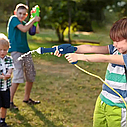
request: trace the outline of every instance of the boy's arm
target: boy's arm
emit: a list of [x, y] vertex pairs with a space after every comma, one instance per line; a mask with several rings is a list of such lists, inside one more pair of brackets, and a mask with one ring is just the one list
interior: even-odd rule
[[[77, 46], [77, 50], [74, 52], [79, 54], [90, 53], [103, 54], [109, 54], [109, 50], [108, 46], [99, 46], [85, 45], [79, 45], [81, 46]], [[55, 55], [59, 57], [63, 56], [62, 55], [62, 53], [61, 55], [57, 49], [54, 54]], [[55, 47], [55, 46], [54, 45], [54, 47]]]
[[37, 34], [40, 33], [40, 29], [39, 24], [37, 24], [36, 31]]
[[17, 25], [17, 28], [23, 32], [27, 32], [32, 26], [35, 22], [39, 22], [40, 21], [40, 17], [35, 16], [35, 17], [28, 22], [25, 26], [21, 24]]
[[126, 64], [124, 62], [123, 56], [121, 55], [110, 55], [96, 54], [85, 55], [83, 54], [69, 53], [70, 54], [66, 54], [65, 57], [69, 62], [70, 63], [75, 62], [79, 60], [80, 60], [88, 62], [97, 62], [112, 63], [122, 65]]
[[77, 46], [77, 50], [76, 53], [81, 53], [79, 54], [86, 53], [90, 53], [103, 54], [109, 54], [109, 51], [108, 46], [99, 46], [85, 45], [79, 45], [81, 46]]

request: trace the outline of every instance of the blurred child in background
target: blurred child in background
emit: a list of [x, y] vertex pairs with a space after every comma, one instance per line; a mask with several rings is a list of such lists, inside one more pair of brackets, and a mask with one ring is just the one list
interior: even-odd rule
[[10, 56], [7, 56], [8, 51], [9, 47], [9, 42], [7, 38], [4, 34], [0, 33], [0, 100], [1, 114], [0, 123], [0, 127], [8, 127], [8, 126], [5, 121], [7, 109], [8, 108], [10, 107], [10, 93], [11, 81], [11, 77], [12, 71], [14, 67], [12, 59]]
[[28, 55], [21, 60], [19, 61], [17, 61], [18, 57], [19, 57], [25, 53], [29, 52], [30, 50], [27, 40], [27, 32], [32, 26], [35, 22], [39, 22], [40, 21], [40, 17], [36, 16], [27, 23], [24, 21], [26, 18], [28, 14], [27, 12], [28, 8], [28, 6], [21, 3], [17, 5], [14, 11], [14, 15], [10, 17], [8, 24], [8, 28], [7, 29], [8, 33], [8, 37], [10, 44], [9, 52], [10, 52], [14, 62], [15, 68], [13, 72], [13, 76], [11, 90], [11, 95], [10, 108], [13, 109], [18, 109], [18, 107], [14, 104], [13, 99], [16, 91], [20, 83], [24, 83], [24, 79], [26, 80], [25, 91], [25, 95], [23, 101], [24, 102], [28, 104], [37, 104], [41, 103], [39, 101], [35, 101], [30, 98], [30, 94], [34, 80], [35, 80], [35, 71], [33, 62], [31, 54]]

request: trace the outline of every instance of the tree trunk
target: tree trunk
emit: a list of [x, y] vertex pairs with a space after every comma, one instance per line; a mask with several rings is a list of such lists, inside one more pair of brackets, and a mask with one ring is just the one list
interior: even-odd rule
[[56, 28], [56, 32], [59, 42], [61, 42], [60, 31], [59, 32], [59, 28], [60, 27]]
[[71, 7], [69, 3], [69, 0], [68, 1], [68, 37], [70, 45], [71, 43], [70, 31], [71, 23]]
[[61, 42], [64, 42], [64, 32], [65, 28], [61, 33]]
[[60, 28], [58, 28], [60, 27], [56, 28], [56, 32], [59, 42], [64, 42], [64, 31], [65, 29], [62, 30], [62, 32], [60, 32]]
[[26, 5], [29, 7], [28, 12], [28, 16], [26, 20], [27, 20], [27, 23], [30, 17], [30, 10], [31, 12], [29, 4], [29, 0], [26, 0]]

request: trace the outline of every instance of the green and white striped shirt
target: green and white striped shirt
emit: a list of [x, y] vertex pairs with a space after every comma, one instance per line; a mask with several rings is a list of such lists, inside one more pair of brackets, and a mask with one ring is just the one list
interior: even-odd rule
[[[116, 55], [122, 55], [124, 60], [125, 66], [123, 65], [121, 65], [109, 63], [109, 65], [108, 65], [105, 77], [105, 82], [108, 84], [122, 96], [127, 103], [127, 84], [125, 71], [125, 67], [127, 64], [127, 54], [120, 54], [116, 48], [112, 45], [109, 45], [109, 48], [110, 54], [114, 55], [118, 54]], [[107, 85], [103, 84], [103, 88], [101, 93], [100, 96], [101, 100], [107, 104], [111, 106], [119, 106], [117, 107], [125, 108], [125, 105], [120, 97], [115, 92], [110, 89]]]

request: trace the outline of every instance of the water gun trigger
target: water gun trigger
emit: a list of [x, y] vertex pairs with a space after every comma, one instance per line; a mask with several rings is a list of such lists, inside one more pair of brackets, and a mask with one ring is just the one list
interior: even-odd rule
[[[77, 47], [71, 46], [71, 44], [61, 44], [61, 45], [54, 47], [57, 49], [54, 49], [60, 51], [58, 52], [62, 54], [73, 53], [77, 50]], [[71, 64], [77, 64], [78, 61], [74, 61], [76, 62], [72, 62]]]

